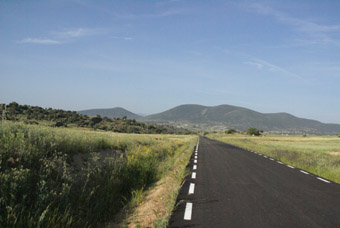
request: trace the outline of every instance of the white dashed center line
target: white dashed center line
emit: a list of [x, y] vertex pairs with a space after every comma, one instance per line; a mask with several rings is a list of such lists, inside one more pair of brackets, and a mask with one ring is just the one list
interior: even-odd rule
[[273, 161], [275, 160], [271, 158], [270, 158], [269, 159]]
[[197, 165], [193, 165], [193, 170], [196, 170], [197, 169]]
[[184, 215], [184, 220], [191, 220], [192, 212], [192, 208], [193, 204], [189, 202], [187, 202], [186, 205], [186, 207]]
[[195, 184], [194, 183], [190, 183], [189, 190], [188, 194], [194, 194]]
[[194, 163], [197, 163], [197, 160], [195, 158]]
[[322, 178], [318, 177], [316, 178], [322, 181], [327, 183], [331, 183], [331, 182]]
[[191, 177], [192, 179], [196, 179], [196, 172], [193, 172]]
[[197, 159], [197, 155], [196, 154], [195, 159]]
[[277, 162], [277, 163], [282, 164], [284, 164], [282, 162], [278, 161]]
[[293, 169], [295, 168], [295, 167], [288, 165], [286, 166]]

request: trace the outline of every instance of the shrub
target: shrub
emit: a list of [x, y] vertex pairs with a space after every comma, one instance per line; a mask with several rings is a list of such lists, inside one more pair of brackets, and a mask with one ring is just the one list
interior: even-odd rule
[[256, 128], [248, 128], [247, 133], [249, 135], [251, 135], [260, 136], [262, 131], [261, 131]]
[[235, 129], [230, 129], [224, 132], [227, 134], [233, 134], [237, 132]]

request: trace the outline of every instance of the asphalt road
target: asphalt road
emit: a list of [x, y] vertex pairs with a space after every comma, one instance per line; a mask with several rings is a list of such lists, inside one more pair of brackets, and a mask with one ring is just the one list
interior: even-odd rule
[[323, 179], [318, 179], [318, 176], [306, 172], [252, 152], [235, 147], [224, 143], [201, 137], [198, 148], [197, 158], [194, 152], [188, 166], [195, 175], [189, 174], [178, 196], [178, 205], [169, 222], [169, 227], [207, 227], [211, 228], [228, 227], [265, 227], [272, 228], [281, 227], [288, 228], [292, 227], [297, 228], [340, 228], [340, 185]]

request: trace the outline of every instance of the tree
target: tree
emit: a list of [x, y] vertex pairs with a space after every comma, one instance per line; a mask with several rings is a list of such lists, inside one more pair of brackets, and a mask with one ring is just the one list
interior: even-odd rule
[[92, 117], [91, 119], [91, 123], [92, 122], [95, 124], [99, 123], [103, 120], [102, 119], [100, 115], [96, 115], [96, 117]]
[[249, 135], [251, 135], [260, 136], [262, 131], [259, 130], [255, 128], [248, 128], [247, 133]]
[[230, 129], [224, 132], [227, 134], [233, 134], [237, 132], [235, 129]]

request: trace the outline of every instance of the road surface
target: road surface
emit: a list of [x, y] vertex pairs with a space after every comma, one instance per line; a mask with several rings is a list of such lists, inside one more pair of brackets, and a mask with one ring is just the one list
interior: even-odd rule
[[199, 142], [198, 151], [193, 153], [192, 158], [188, 166], [191, 172], [182, 188], [178, 197], [178, 205], [169, 222], [169, 227], [207, 227], [211, 228], [228, 227], [245, 227], [274, 228], [278, 227], [293, 228], [340, 228], [340, 185], [304, 171], [259, 154], [217, 141], [201, 137]]

